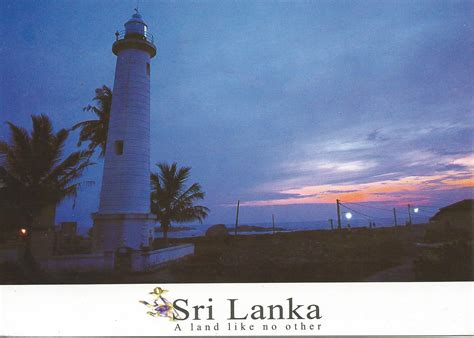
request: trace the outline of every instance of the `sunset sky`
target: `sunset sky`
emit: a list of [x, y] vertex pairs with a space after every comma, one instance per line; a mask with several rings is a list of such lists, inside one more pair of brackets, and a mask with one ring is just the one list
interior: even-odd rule
[[[192, 167], [192, 180], [201, 183], [206, 194], [205, 203], [212, 211], [206, 223], [233, 222], [237, 199], [241, 200], [241, 222], [269, 221], [273, 212], [280, 221], [310, 221], [335, 217], [335, 199], [387, 208], [415, 205], [440, 206], [473, 196], [474, 144], [474, 60], [473, 1], [156, 1], [140, 0], [140, 11], [154, 36], [158, 51], [151, 68], [151, 135], [152, 163], [177, 161], [179, 165]], [[0, 139], [8, 138], [6, 120], [31, 129], [30, 115], [44, 113], [52, 118], [56, 127], [67, 127], [94, 116], [80, 109], [91, 102], [96, 86], [113, 85], [115, 57], [111, 51], [115, 30], [122, 30], [137, 1], [20, 1], [2, 0], [0, 4], [2, 15], [0, 34], [1, 63], [0, 112]], [[82, 189], [73, 210], [71, 200], [58, 207], [57, 221], [77, 220], [83, 228], [91, 225], [90, 213], [97, 211], [103, 160], [97, 158], [97, 164], [86, 173], [85, 180], [95, 180], [95, 186]], [[78, 133], [70, 136], [68, 151], [74, 150]], [[384, 217], [383, 211], [360, 209]]]

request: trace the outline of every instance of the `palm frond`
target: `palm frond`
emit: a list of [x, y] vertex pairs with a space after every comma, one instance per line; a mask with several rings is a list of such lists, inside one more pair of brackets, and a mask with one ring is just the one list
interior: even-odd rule
[[9, 146], [7, 142], [5, 141], [0, 140], [0, 154], [7, 154], [9, 150]]
[[209, 208], [202, 206], [195, 206], [194, 201], [204, 199], [205, 194], [202, 192], [201, 187], [198, 183], [194, 183], [186, 188], [186, 183], [190, 176], [191, 167], [184, 167], [178, 168], [177, 163], [173, 162], [171, 165], [167, 163], [158, 163], [159, 172], [151, 174], [150, 178], [152, 191], [150, 196], [151, 206], [151, 211], [156, 215], [162, 226], [165, 232], [171, 222], [175, 222], [179, 223], [196, 220], [202, 222], [209, 212]]
[[33, 129], [31, 135], [24, 129], [10, 123], [11, 143], [1, 142], [0, 147], [6, 155], [6, 165], [0, 168], [0, 199], [3, 205], [7, 205], [16, 210], [20, 210], [31, 219], [40, 213], [44, 207], [56, 204], [68, 197], [75, 197], [79, 188], [89, 185], [90, 181], [78, 182], [85, 169], [93, 164], [90, 160], [91, 151], [80, 151], [71, 153], [63, 159], [64, 146], [69, 134], [68, 130], [62, 129], [54, 133], [51, 121], [46, 115], [32, 116]]
[[77, 123], [72, 128], [72, 130], [81, 129], [77, 145], [81, 146], [83, 142], [89, 142], [88, 147], [89, 150], [94, 151], [98, 146], [101, 150], [99, 156], [102, 157], [105, 155], [106, 149], [107, 134], [110, 117], [111, 106], [112, 102], [112, 92], [110, 88], [104, 85], [103, 86], [95, 90], [95, 96], [93, 99], [96, 105], [88, 105], [83, 108], [83, 111], [92, 112], [99, 118], [94, 120], [89, 120]]

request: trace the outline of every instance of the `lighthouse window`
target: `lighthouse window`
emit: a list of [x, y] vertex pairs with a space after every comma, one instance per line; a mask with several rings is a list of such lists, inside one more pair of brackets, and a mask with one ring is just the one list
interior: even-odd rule
[[115, 142], [115, 154], [118, 155], [123, 155], [124, 144], [123, 140], [118, 140], [116, 141]]
[[147, 63], [147, 75], [150, 76], [150, 63]]

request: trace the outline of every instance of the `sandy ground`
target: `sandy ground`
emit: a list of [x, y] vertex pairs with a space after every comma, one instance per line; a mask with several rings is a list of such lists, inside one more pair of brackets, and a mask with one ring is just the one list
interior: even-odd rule
[[11, 271], [8, 283], [197, 283], [248, 282], [337, 282], [376, 281], [409, 281], [414, 280], [411, 262], [416, 255], [418, 249], [415, 244], [424, 236], [424, 225], [416, 225], [408, 227], [403, 226], [387, 228], [366, 229], [362, 228], [336, 231], [310, 231], [261, 235], [229, 236], [225, 238], [208, 238], [204, 237], [183, 239], [170, 239], [170, 244], [195, 243], [195, 255], [172, 263], [147, 273], [123, 274], [112, 273], [102, 274], [83, 274], [53, 275], [49, 274], [21, 275], [15, 276]]
[[415, 280], [411, 262], [416, 254], [415, 242], [424, 235], [424, 226], [413, 226], [408, 228], [353, 229], [349, 231], [313, 231], [264, 235], [230, 237], [226, 239], [216, 239], [198, 238], [190, 240], [175, 240], [176, 243], [193, 241], [196, 247], [196, 256], [169, 265], [150, 273], [129, 276], [127, 280], [131, 282], [281, 282], [302, 282], [363, 281], [374, 280], [381, 281], [404, 280], [408, 281]]

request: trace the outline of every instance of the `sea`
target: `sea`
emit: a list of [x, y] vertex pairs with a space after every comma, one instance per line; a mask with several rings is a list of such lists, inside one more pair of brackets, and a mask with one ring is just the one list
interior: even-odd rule
[[[285, 229], [276, 232], [289, 232], [315, 230], [331, 230], [330, 223], [326, 220], [320, 220], [318, 221], [292, 222], [283, 222], [275, 223], [275, 227]], [[191, 230], [173, 231], [168, 233], [168, 238], [179, 238], [200, 237], [205, 235], [207, 229], [214, 224], [195, 224], [191, 225], [181, 224], [175, 226], [192, 228]], [[351, 228], [368, 227], [369, 221], [375, 224], [376, 227], [389, 227], [394, 226], [394, 222], [393, 218], [374, 218], [370, 220], [366, 219], [352, 219], [349, 223], [346, 219], [342, 220], [342, 227], [345, 228], [350, 224]], [[247, 235], [270, 234], [272, 233], [272, 222], [262, 222], [260, 223], [250, 223], [240, 224], [243, 225], [256, 226], [268, 228], [268, 231], [246, 231], [238, 232], [238, 235]], [[429, 217], [418, 215], [412, 216], [412, 221], [415, 225], [429, 222]], [[225, 224], [228, 229], [229, 227], [229, 234], [233, 236], [235, 224]], [[155, 238], [163, 237], [163, 233], [160, 231], [155, 231]], [[400, 219], [397, 225], [405, 225], [406, 219]], [[334, 228], [337, 228], [337, 219], [334, 222]]]

